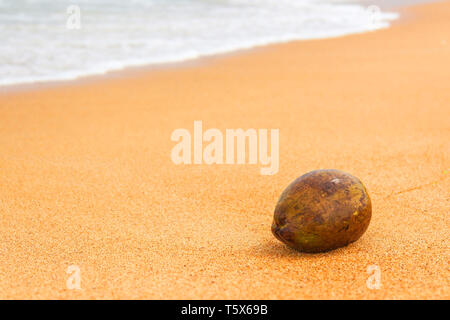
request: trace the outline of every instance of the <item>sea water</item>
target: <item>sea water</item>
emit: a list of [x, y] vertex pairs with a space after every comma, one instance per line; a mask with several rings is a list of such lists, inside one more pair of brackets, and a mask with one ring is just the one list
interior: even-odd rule
[[0, 85], [69, 79], [120, 69], [124, 67], [182, 61], [204, 56], [274, 43], [296, 40], [333, 37], [375, 30], [388, 27], [390, 22], [397, 17], [396, 13], [383, 12], [365, 4], [310, 0], [92, 0], [0, 0]]

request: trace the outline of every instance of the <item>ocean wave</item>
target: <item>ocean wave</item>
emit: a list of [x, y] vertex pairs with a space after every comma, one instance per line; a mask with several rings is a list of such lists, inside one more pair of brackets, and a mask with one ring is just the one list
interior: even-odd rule
[[[308, 0], [137, 0], [125, 2], [114, 0], [78, 0], [79, 20], [73, 18], [74, 11], [67, 10], [73, 2], [64, 0], [0, 0], [0, 37], [2, 41], [0, 52], [0, 85], [57, 80], [68, 80], [88, 75], [99, 74], [132, 66], [182, 61], [210, 55], [274, 43], [296, 40], [333, 37], [375, 30], [386, 27], [399, 15], [377, 11], [375, 6], [367, 8], [360, 5]], [[70, 17], [76, 22], [80, 22], [80, 29], [67, 28], [67, 22]]]

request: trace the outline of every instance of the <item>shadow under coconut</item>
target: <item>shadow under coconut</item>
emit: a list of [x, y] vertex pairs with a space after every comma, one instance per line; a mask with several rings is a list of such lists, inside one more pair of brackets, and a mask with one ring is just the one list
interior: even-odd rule
[[329, 251], [320, 253], [311, 253], [301, 252], [286, 245], [274, 239], [275, 240], [268, 240], [263, 243], [252, 247], [251, 251], [253, 255], [262, 257], [283, 258], [291, 258], [295, 257], [313, 259], [317, 258], [332, 257], [338, 255], [345, 255], [351, 253], [359, 247], [358, 242], [354, 242], [344, 247]]

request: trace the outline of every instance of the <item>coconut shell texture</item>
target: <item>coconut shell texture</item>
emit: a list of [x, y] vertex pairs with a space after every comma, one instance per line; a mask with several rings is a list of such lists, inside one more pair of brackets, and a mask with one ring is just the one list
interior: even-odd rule
[[345, 172], [337, 170], [316, 170], [305, 174], [298, 178], [285, 189], [276, 205], [272, 227], [272, 231], [276, 238], [291, 247], [303, 252], [313, 253], [329, 251], [349, 244], [359, 239], [367, 229], [371, 219], [372, 206], [370, 198], [365, 187], [359, 179]]

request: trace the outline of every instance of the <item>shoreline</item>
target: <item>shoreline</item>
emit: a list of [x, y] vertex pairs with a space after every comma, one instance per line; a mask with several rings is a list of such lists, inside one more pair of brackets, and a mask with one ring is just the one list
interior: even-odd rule
[[[448, 216], [450, 181], [450, 105], [449, 62], [450, 52], [450, 1], [407, 7], [407, 19], [389, 28], [373, 32], [321, 40], [289, 42], [200, 60], [193, 65], [147, 71], [140, 68], [135, 73], [96, 77], [89, 81], [72, 81], [52, 87], [0, 94], [0, 168], [2, 179], [0, 186], [0, 232], [3, 236], [0, 253], [0, 297], [4, 299], [448, 299], [450, 295]], [[297, 177], [312, 170], [332, 168], [345, 171], [359, 178], [368, 190], [373, 209], [369, 228], [359, 240], [346, 247], [320, 254], [305, 254], [294, 251], [275, 239], [270, 230], [275, 206], [282, 191]], [[201, 120], [203, 129], [216, 128], [222, 132], [229, 128], [279, 129], [279, 169], [276, 175], [260, 175], [260, 165], [176, 165], [170, 157], [174, 144], [170, 136], [176, 129], [185, 128], [192, 133], [195, 120]], [[66, 284], [74, 265], [81, 270], [81, 290], [70, 290]], [[375, 267], [381, 273], [381, 286], [377, 290], [366, 285]]]
[[297, 42], [314, 41], [325, 41], [329, 39], [342, 38], [382, 31], [396, 26], [396, 25], [404, 23], [410, 19], [409, 8], [413, 7], [442, 2], [446, 0], [414, 0], [413, 2], [400, 0], [394, 5], [383, 5], [383, 0], [375, 1], [376, 3], [367, 0], [367, 3], [356, 1], [349, 1], [343, 0], [342, 3], [366, 5], [366, 6], [375, 5], [379, 6], [383, 10], [395, 10], [391, 12], [400, 15], [397, 19], [390, 21], [389, 27], [371, 31], [366, 31], [331, 37], [324, 38], [297, 40], [292, 40], [281, 42], [270, 43], [262, 45], [258, 45], [248, 48], [237, 49], [227, 52], [207, 55], [185, 60], [173, 62], [156, 63], [152, 63], [135, 66], [126, 66], [120, 69], [115, 69], [107, 71], [103, 73], [89, 74], [70, 79], [49, 80], [14, 84], [0, 85], [0, 95], [9, 93], [33, 91], [45, 89], [93, 83], [110, 79], [125, 78], [142, 75], [144, 73], [166, 70], [177, 68], [187, 68], [202, 65], [216, 60], [225, 59], [230, 56], [245, 54], [251, 54], [260, 50], [264, 50], [273, 46], [284, 45]]
[[[379, 5], [384, 10], [395, 9], [391, 12], [400, 15], [396, 20], [389, 21], [389, 27], [379, 29], [372, 31], [365, 31], [323, 38], [293, 40], [283, 41], [253, 46], [249, 48], [243, 48], [221, 53], [211, 54], [174, 62], [151, 63], [134, 66], [126, 66], [122, 68], [109, 70], [103, 73], [88, 74], [71, 79], [48, 80], [22, 83], [12, 84], [0, 85], [0, 94], [7, 94], [7, 93], [32, 91], [63, 86], [72, 85], [88, 84], [94, 82], [117, 78], [124, 78], [138, 76], [143, 73], [152, 72], [163, 70], [169, 70], [175, 68], [187, 68], [205, 64], [218, 59], [225, 59], [230, 56], [245, 54], [251, 54], [260, 50], [264, 50], [273, 46], [289, 44], [290, 43], [310, 41], [324, 41], [331, 39], [339, 38], [376, 32], [391, 28], [398, 23], [402, 23], [403, 18], [402, 16], [407, 9], [417, 4], [410, 5], [405, 3], [397, 6], [383, 6], [380, 1]], [[343, 0], [343, 3], [364, 5], [363, 3], [348, 1]], [[376, 4], [367, 2], [366, 6], [374, 5]], [[443, 0], [432, 0], [436, 2]], [[426, 0], [416, 0], [419, 1], [428, 1]]]

